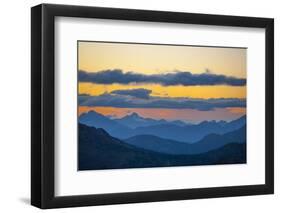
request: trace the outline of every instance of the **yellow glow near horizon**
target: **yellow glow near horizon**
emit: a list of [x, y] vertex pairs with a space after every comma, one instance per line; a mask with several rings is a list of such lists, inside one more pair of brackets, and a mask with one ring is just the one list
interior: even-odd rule
[[79, 94], [86, 94], [94, 96], [100, 95], [106, 92], [109, 93], [114, 90], [134, 89], [141, 88], [152, 90], [151, 96], [170, 97], [180, 97], [201, 98], [205, 99], [210, 98], [246, 98], [246, 86], [236, 86], [234, 87], [222, 85], [216, 86], [162, 86], [157, 84], [153, 84], [143, 85], [145, 84], [137, 85], [123, 85], [117, 84], [107, 85], [87, 83], [79, 83]]
[[147, 74], [168, 72], [176, 70], [185, 71], [189, 71], [193, 73], [201, 73], [208, 69], [217, 74], [223, 74], [229, 76], [242, 77], [246, 77], [246, 49], [240, 48], [226, 48], [204, 47], [186, 46], [158, 45], [119, 43], [87, 42], [79, 42], [78, 45], [78, 68], [90, 72], [95, 72], [108, 69], [121, 69], [124, 71], [132, 71]]
[[[109, 69], [122, 69], [124, 72], [131, 71], [149, 75], [150, 74], [170, 72], [175, 70], [188, 71], [194, 73], [202, 73], [207, 69], [216, 74], [222, 74], [228, 76], [232, 76], [240, 78], [246, 78], [246, 49], [238, 48], [199, 47], [191, 46], [152, 45], [144, 44], [120, 43], [88, 42], [78, 42], [78, 68], [90, 72], [96, 72]], [[115, 90], [142, 88], [152, 90], [151, 96], [172, 97], [209, 98], [246, 98], [246, 86], [233, 86], [225, 85], [203, 86], [183, 86], [179, 85], [173, 86], [163, 86], [159, 84], [129, 84], [125, 85], [117, 84], [96, 84], [79, 82], [79, 95], [84, 93], [95, 96]]]

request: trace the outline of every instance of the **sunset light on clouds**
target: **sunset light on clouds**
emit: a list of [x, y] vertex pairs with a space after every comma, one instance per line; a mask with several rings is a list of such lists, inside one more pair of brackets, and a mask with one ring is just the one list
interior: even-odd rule
[[199, 122], [205, 120], [232, 120], [246, 114], [246, 48], [238, 48], [206, 47], [184, 46], [157, 45], [120, 43], [86, 42], [79, 41], [78, 46], [78, 66], [79, 114], [92, 110], [107, 116], [121, 117], [135, 112], [144, 117], [159, 119], [175, 120], [180, 119], [193, 122]]

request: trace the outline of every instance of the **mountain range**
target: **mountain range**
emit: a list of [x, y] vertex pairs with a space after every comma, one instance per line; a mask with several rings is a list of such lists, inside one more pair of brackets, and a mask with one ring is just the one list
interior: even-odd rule
[[[134, 145], [130, 144], [112, 136], [103, 129], [99, 128], [91, 127], [79, 123], [78, 127], [79, 129], [79, 143], [78, 150], [79, 158], [78, 169], [81, 170], [106, 169], [137, 168], [173, 166], [202, 165], [227, 164], [246, 163], [246, 143], [241, 143], [229, 141], [227, 144], [222, 144], [219, 148], [199, 154], [170, 154], [157, 152], [138, 147]], [[228, 137], [232, 137], [236, 133], [230, 133]], [[201, 143], [207, 143], [205, 140]], [[226, 138], [226, 135], [221, 136]]]
[[99, 128], [102, 128], [108, 132], [112, 136], [124, 140], [130, 138], [134, 136], [143, 135], [150, 135], [166, 139], [178, 141], [186, 143], [193, 143], [197, 142], [202, 139], [206, 136], [210, 134], [223, 134], [234, 131], [242, 127], [246, 124], [246, 116], [243, 116], [238, 119], [229, 122], [221, 121], [204, 121], [198, 124], [185, 123], [181, 121], [156, 120], [149, 118], [142, 118], [136, 113], [117, 119], [113, 119], [100, 114], [94, 111], [90, 111], [79, 116], [79, 122], [88, 126]]
[[164, 139], [156, 136], [150, 135], [140, 135], [134, 136], [123, 141], [129, 144], [133, 145], [137, 147], [158, 152], [170, 154], [197, 154], [206, 152], [222, 147], [227, 144], [234, 143], [245, 143], [246, 137], [246, 125], [237, 130], [222, 135], [213, 133], [206, 136], [198, 142], [190, 144], [173, 140], [168, 139]]
[[169, 124], [173, 124], [179, 126], [184, 126], [188, 124], [180, 120], [168, 121], [164, 119], [157, 120], [149, 118], [144, 118], [140, 116], [136, 113], [135, 112], [131, 114], [123, 117], [124, 118], [114, 119], [114, 120], [123, 125], [134, 129], [138, 127], [145, 127], [155, 125]]

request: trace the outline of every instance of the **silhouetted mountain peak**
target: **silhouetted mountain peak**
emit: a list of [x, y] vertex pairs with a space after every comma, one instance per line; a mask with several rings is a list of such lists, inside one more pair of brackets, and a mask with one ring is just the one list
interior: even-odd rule
[[87, 113], [90, 115], [94, 115], [103, 116], [105, 116], [93, 110], [92, 110]]
[[206, 125], [211, 125], [216, 124], [216, 121], [212, 120], [213, 121], [203, 121], [197, 125], [205, 126]]
[[134, 112], [129, 116], [138, 117], [140, 116], [135, 112]]
[[99, 117], [104, 117], [104, 116], [100, 114], [93, 110], [86, 112], [80, 115], [80, 117], [87, 117], [85, 116], [90, 117], [88, 116], [94, 117], [98, 116]]
[[125, 116], [127, 118], [131, 118], [136, 119], [143, 118], [141, 117], [135, 112], [134, 112], [129, 115]]

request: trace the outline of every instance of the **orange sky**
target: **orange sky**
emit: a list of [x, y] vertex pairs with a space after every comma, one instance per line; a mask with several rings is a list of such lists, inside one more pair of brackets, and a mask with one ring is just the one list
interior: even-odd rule
[[[121, 69], [125, 71], [132, 71], [145, 74], [162, 73], [177, 70], [189, 71], [193, 73], [201, 73], [208, 69], [217, 74], [223, 74], [229, 76], [242, 77], [246, 77], [246, 49], [232, 48], [217, 48], [203, 47], [181, 46], [153, 45], [128, 44], [120, 43], [85, 42], [78, 42], [78, 68], [90, 72], [95, 72], [110, 69]], [[140, 85], [117, 85], [119, 84], [106, 85], [86, 83], [79, 83], [79, 93], [84, 93], [92, 95], [99, 95], [105, 92], [109, 92], [113, 90], [141, 88], [149, 89], [153, 91], [152, 95], [162, 96], [179, 97], [210, 98], [246, 98], [246, 86], [227, 86], [223, 85], [213, 86], [172, 86], [166, 87], [159, 85], [148, 85], [144, 84]]]
[[[126, 72], [131, 71], [144, 74], [157, 74], [169, 72], [177, 70], [184, 71], [188, 71], [192, 73], [202, 73], [207, 69], [216, 74], [220, 74], [242, 78], [246, 78], [246, 49], [236, 48], [219, 48], [203, 47], [181, 46], [151, 45], [92, 42], [78, 42], [78, 69], [90, 72], [96, 72], [109, 69], [121, 69]], [[115, 90], [142, 88], [152, 90], [151, 96], [202, 98], [206, 99], [211, 98], [246, 98], [246, 86], [231, 86], [225, 85], [203, 86], [183, 86], [179, 85], [173, 86], [163, 86], [159, 84], [130, 84], [126, 85], [114, 84], [106, 85], [102, 84], [84, 83], [79, 82], [79, 94], [87, 94], [97, 96]], [[175, 118], [181, 116], [192, 120], [194, 116], [200, 117], [204, 115], [209, 118], [215, 117], [219, 118], [224, 116], [228, 118], [237, 117], [245, 113], [245, 109], [219, 109], [212, 111], [213, 116], [205, 112], [187, 109], [181, 111], [176, 109], [173, 113], [171, 109], [132, 109], [143, 115], [158, 118]], [[121, 109], [110, 107], [105, 108], [97, 107], [96, 110], [103, 114], [113, 114], [119, 116], [124, 115], [131, 110], [125, 108]], [[86, 107], [79, 107], [79, 112], [86, 111]]]
[[126, 85], [114, 84], [108, 85], [88, 83], [79, 83], [79, 94], [86, 94], [95, 96], [100, 95], [106, 92], [108, 93], [114, 90], [131, 89], [143, 88], [145, 89], [152, 90], [152, 96], [168, 97], [181, 97], [202, 98], [206, 98], [204, 99], [213, 98], [246, 98], [246, 86], [229, 86], [225, 85], [211, 86], [164, 86], [157, 84], [134, 84]]

